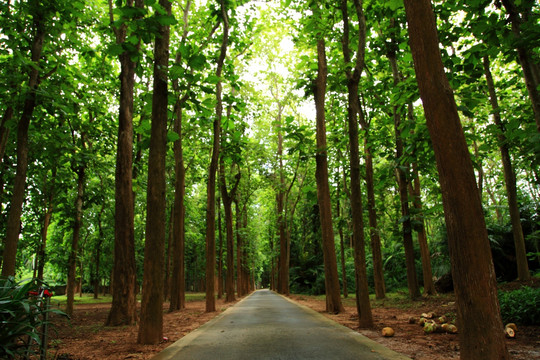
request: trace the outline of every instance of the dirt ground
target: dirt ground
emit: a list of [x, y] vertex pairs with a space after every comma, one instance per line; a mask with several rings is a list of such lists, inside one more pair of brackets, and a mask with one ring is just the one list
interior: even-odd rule
[[[205, 313], [205, 301], [188, 302], [185, 310], [173, 313], [167, 313], [168, 304], [164, 304], [164, 341], [158, 345], [144, 346], [136, 343], [137, 333], [137, 326], [109, 327], [103, 326], [111, 304], [77, 305], [71, 321], [55, 318], [57, 334], [52, 333], [49, 354], [54, 359], [63, 360], [110, 359], [149, 359], [163, 349], [216, 316], [234, 303], [225, 304], [221, 299], [216, 302], [217, 313]], [[425, 335], [418, 324], [409, 324], [409, 317], [413, 316], [418, 317], [423, 313], [432, 311], [439, 315], [455, 316], [455, 305], [451, 296], [438, 296], [416, 302], [413, 306], [392, 302], [392, 307], [379, 300], [373, 310], [376, 328], [372, 330], [357, 330], [357, 316], [353, 300], [349, 299], [345, 300], [346, 313], [331, 315], [324, 312], [325, 302], [308, 296], [292, 295], [292, 299], [319, 312], [332, 319], [396, 351], [418, 360], [459, 359], [459, 347], [457, 335], [443, 334]], [[531, 327], [519, 326], [516, 338], [507, 340], [507, 344], [513, 359], [525, 360], [540, 359], [540, 327]], [[387, 338], [380, 336], [381, 328], [391, 326], [396, 332], [395, 337]]]

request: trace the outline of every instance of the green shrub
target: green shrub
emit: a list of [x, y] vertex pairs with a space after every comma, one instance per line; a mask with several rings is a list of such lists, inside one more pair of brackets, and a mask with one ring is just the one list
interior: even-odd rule
[[35, 281], [29, 281], [25, 283], [15, 281], [13, 277], [0, 279], [0, 359], [8, 358], [13, 359], [24, 357], [29, 350], [31, 354], [34, 349], [29, 349], [28, 345], [31, 341], [41, 347], [41, 330], [45, 324], [44, 319], [44, 315], [48, 312], [62, 313], [56, 310], [50, 310], [43, 307], [38, 301], [37, 297], [29, 297], [30, 291], [38, 291], [40, 285]]
[[502, 291], [499, 292], [499, 299], [501, 310], [501, 315], [504, 323], [512, 322], [517, 324], [526, 325], [540, 325], [540, 288], [521, 287], [520, 289], [506, 292]]

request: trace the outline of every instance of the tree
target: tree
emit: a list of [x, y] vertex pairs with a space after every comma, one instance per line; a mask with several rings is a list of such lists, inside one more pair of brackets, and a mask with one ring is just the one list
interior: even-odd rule
[[[134, 231], [133, 155], [133, 96], [135, 71], [136, 63], [131, 58], [139, 49], [139, 41], [135, 47], [126, 42], [129, 18], [123, 18], [122, 24], [117, 27], [113, 26], [116, 39], [116, 44], [122, 46], [123, 51], [119, 56], [121, 69], [120, 78], [119, 122], [118, 127], [115, 180], [115, 226], [114, 265], [112, 283], [112, 305], [106, 322], [108, 326], [131, 325], [137, 320], [136, 285], [135, 242]], [[126, 6], [135, 8], [137, 15], [134, 20], [142, 16], [143, 0], [127, 0]], [[115, 24], [113, 15], [112, 0], [109, 0], [110, 23]]]
[[[396, 144], [396, 175], [401, 206], [401, 223], [406, 262], [408, 288], [410, 297], [413, 299], [420, 297], [420, 292], [416, 273], [413, 242], [412, 235], [412, 224], [410, 211], [409, 207], [408, 178], [409, 165], [405, 159], [402, 132], [402, 125], [400, 107], [394, 103], [393, 110], [394, 125]], [[395, 49], [391, 48], [387, 54], [391, 67], [395, 87], [402, 81], [398, 68]]]
[[152, 100], [152, 121], [148, 167], [147, 214], [143, 287], [138, 343], [145, 344], [157, 344], [162, 340], [163, 322], [163, 282], [165, 237], [166, 199], [165, 162], [167, 151], [168, 95], [168, 72], [170, 25], [174, 19], [171, 14], [171, 2], [167, 0], [159, 0], [160, 8], [156, 9], [156, 20], [159, 25], [155, 40], [154, 59], [154, 90]]
[[215, 234], [215, 200], [216, 174], [218, 166], [219, 153], [220, 149], [220, 137], [223, 106], [222, 99], [222, 82], [221, 78], [228, 45], [229, 35], [229, 22], [225, 0], [220, 0], [220, 9], [223, 26], [223, 35], [217, 64], [216, 75], [218, 79], [216, 86], [216, 97], [215, 118], [213, 122], [213, 146], [210, 166], [208, 171], [207, 194], [206, 223], [206, 312], [212, 312], [216, 310], [215, 305], [215, 267], [216, 263]]
[[490, 67], [489, 55], [483, 56], [483, 65], [491, 104], [493, 112], [493, 119], [499, 130], [498, 137], [503, 167], [509, 211], [510, 213], [515, 249], [518, 274], [519, 280], [526, 281], [531, 279], [528, 266], [526, 250], [517, 197], [516, 178], [515, 172], [513, 168], [509, 150], [508, 141], [505, 132], [505, 126], [502, 121], [494, 82]]
[[[226, 299], [227, 302], [231, 302], [235, 300], [234, 271], [235, 268], [234, 263], [234, 243], [233, 224], [232, 203], [235, 198], [241, 176], [241, 172], [239, 170], [235, 177], [235, 182], [230, 192], [227, 189], [227, 185], [225, 175], [225, 164], [223, 158], [223, 151], [221, 155], [219, 174], [220, 186], [220, 191], [224, 209], [226, 230], [226, 238], [227, 260], [226, 258], [227, 269], [225, 285]], [[241, 270], [237, 268], [238, 273]]]
[[510, 359], [504, 340], [494, 272], [485, 223], [470, 156], [451, 89], [445, 74], [440, 52], [435, 17], [429, 0], [416, 1], [404, 0], [411, 48], [420, 93], [437, 162], [449, 243], [454, 287], [456, 295], [458, 314], [458, 321], [462, 327], [460, 333], [461, 359]]
[[[354, 4], [358, 21], [358, 41], [355, 64], [351, 64], [351, 57], [349, 45], [349, 33], [350, 29], [347, 0], [342, 0], [341, 7], [344, 28], [342, 42], [344, 60], [346, 67], [345, 74], [347, 79], [348, 99], [348, 109], [349, 159], [351, 183], [350, 200], [353, 230], [355, 261], [356, 285], [356, 302], [360, 327], [372, 327], [373, 323], [367, 278], [364, 232], [363, 210], [360, 175], [360, 162], [358, 132], [358, 115], [362, 110], [359, 102], [358, 93], [359, 81], [363, 71], [365, 47], [365, 20], [362, 0], [355, 0]], [[351, 65], [354, 71], [348, 69]]]
[[326, 310], [330, 313], [339, 313], [344, 311], [340, 296], [339, 278], [337, 268], [332, 220], [330, 196], [328, 181], [328, 168], [325, 117], [325, 106], [326, 84], [328, 71], [327, 68], [325, 48], [325, 41], [319, 32], [317, 42], [318, 73], [314, 85], [316, 112], [317, 143], [316, 164], [317, 194], [319, 206], [322, 235], [322, 245], [324, 257], [326, 300]]
[[22, 113], [18, 122], [17, 129], [17, 164], [13, 190], [7, 224], [7, 228], [3, 254], [2, 271], [2, 276], [15, 275], [17, 247], [21, 225], [22, 204], [23, 205], [27, 171], [28, 167], [28, 135], [30, 123], [35, 108], [37, 104], [37, 92], [40, 82], [40, 69], [41, 55], [46, 37], [48, 17], [53, 9], [49, 9], [44, 5], [36, 1], [30, 4], [30, 8], [33, 18], [33, 23], [31, 32], [33, 36], [30, 48], [30, 61], [34, 64], [29, 67], [27, 88]]

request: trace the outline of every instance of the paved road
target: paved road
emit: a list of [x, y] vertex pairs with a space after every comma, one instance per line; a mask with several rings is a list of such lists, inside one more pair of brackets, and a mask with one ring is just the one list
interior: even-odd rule
[[408, 359], [359, 334], [328, 319], [316, 312], [293, 302], [268, 290], [259, 290], [198, 329], [178, 341], [153, 358], [155, 360], [215, 360], [266, 359], [349, 359], [378, 360], [387, 359], [398, 360]]

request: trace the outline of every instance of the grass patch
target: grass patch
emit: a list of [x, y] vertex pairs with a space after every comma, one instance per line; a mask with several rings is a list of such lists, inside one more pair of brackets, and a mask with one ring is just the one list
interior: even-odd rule
[[[74, 305], [93, 304], [112, 303], [112, 295], [99, 295], [98, 299], [94, 299], [93, 294], [83, 294], [81, 298], [77, 293], [74, 298]], [[205, 300], [205, 293], [200, 292], [196, 293], [186, 293], [186, 302], [201, 301]], [[67, 295], [59, 295], [51, 297], [51, 304], [59, 306], [65, 306], [67, 302]], [[138, 295], [138, 299], [140, 302], [140, 295]]]
[[[94, 299], [93, 294], [83, 294], [82, 297], [75, 295], [74, 300], [74, 304], [91, 304], [108, 303], [112, 303], [112, 295], [99, 296], [98, 299]], [[51, 303], [57, 305], [66, 305], [67, 301], [67, 295], [60, 295], [51, 297]]]

